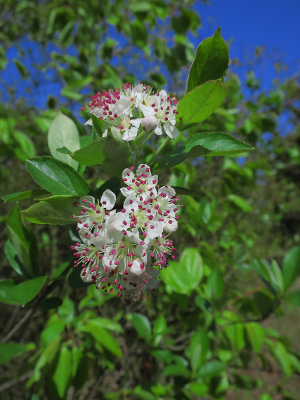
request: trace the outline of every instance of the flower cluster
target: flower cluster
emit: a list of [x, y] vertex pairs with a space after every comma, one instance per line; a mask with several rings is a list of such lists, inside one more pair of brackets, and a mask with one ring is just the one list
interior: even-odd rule
[[[164, 133], [171, 138], [177, 137], [179, 132], [176, 126], [176, 114], [178, 113], [176, 107], [178, 101], [175, 95], [171, 97], [164, 89], [154, 93], [151, 86], [147, 86], [140, 84], [132, 86], [128, 82], [120, 89], [98, 92], [93, 96], [88, 104], [88, 109], [92, 114], [106, 123], [107, 128], [103, 134], [104, 138], [110, 132], [115, 138], [127, 141], [134, 140], [137, 136], [139, 131], [153, 132], [157, 135], [161, 135]], [[92, 125], [91, 118], [86, 124]]]
[[115, 210], [116, 196], [111, 190], [105, 190], [99, 202], [91, 196], [83, 197], [78, 205], [81, 209], [80, 215], [73, 217], [78, 219], [77, 229], [82, 242], [71, 246], [75, 255], [74, 267], [81, 267], [81, 277], [83, 281], [95, 283], [102, 291], [120, 295], [129, 294], [139, 298], [148, 289], [154, 289], [158, 284], [157, 277], [160, 270], [168, 266], [168, 260], [175, 258], [175, 249], [173, 245], [173, 241], [168, 238], [169, 234], [177, 229], [178, 225], [177, 220], [179, 207], [177, 203], [180, 198], [176, 196], [175, 190], [169, 186], [158, 187], [158, 177], [151, 174], [150, 168], [142, 163], [135, 172], [133, 167], [124, 170], [122, 176], [125, 187], [121, 188], [121, 192], [125, 197], [123, 208], [119, 211]]

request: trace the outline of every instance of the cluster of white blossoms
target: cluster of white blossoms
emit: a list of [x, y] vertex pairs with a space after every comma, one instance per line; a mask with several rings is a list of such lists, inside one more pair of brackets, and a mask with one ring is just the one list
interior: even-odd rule
[[81, 277], [83, 281], [95, 283], [97, 287], [108, 293], [113, 293], [117, 295], [132, 295], [132, 297], [140, 297], [146, 290], [155, 288], [158, 284], [157, 277], [160, 270], [168, 266], [168, 260], [175, 258], [175, 249], [172, 241], [167, 237], [178, 228], [178, 211], [181, 206], [177, 204], [179, 198], [172, 187], [168, 186], [158, 187], [158, 175], [152, 175], [149, 166], [141, 163], [135, 172], [133, 167], [124, 170], [122, 176], [124, 182], [126, 186], [120, 189], [125, 198], [123, 208], [119, 211], [115, 210], [116, 196], [111, 190], [105, 190], [100, 201], [91, 196], [84, 196], [78, 205], [81, 209], [80, 215], [73, 217], [78, 219], [77, 229], [82, 242], [71, 246], [75, 255], [74, 267], [81, 267]]
[[[179, 135], [179, 131], [176, 126], [176, 114], [178, 113], [176, 107], [178, 101], [175, 95], [171, 96], [164, 90], [154, 93], [152, 87], [141, 84], [132, 86], [126, 82], [121, 89], [111, 90], [96, 93], [88, 104], [88, 111], [101, 120], [105, 121], [107, 128], [102, 136], [107, 136], [110, 130], [113, 137], [127, 141], [135, 140], [139, 132], [143, 130], [149, 133], [153, 132], [157, 135], [161, 135], [164, 133], [171, 138], [175, 138]], [[92, 126], [92, 118], [85, 123]]]

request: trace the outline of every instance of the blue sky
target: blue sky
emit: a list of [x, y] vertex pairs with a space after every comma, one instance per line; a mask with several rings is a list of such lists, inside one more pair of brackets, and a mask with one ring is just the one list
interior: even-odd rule
[[[209, 5], [204, 5], [198, 0], [194, 8], [200, 14], [202, 21], [202, 26], [197, 37], [189, 36], [195, 47], [205, 38], [212, 35], [218, 26], [222, 27], [221, 32], [227, 42], [233, 39], [230, 45], [230, 55], [231, 59], [237, 58], [243, 62], [248, 57], [251, 61], [256, 46], [266, 46], [266, 50], [256, 70], [257, 75], [262, 79], [262, 87], [267, 90], [271, 87], [272, 81], [276, 76], [274, 65], [274, 61], [281, 61], [289, 66], [289, 70], [282, 73], [282, 78], [292, 75], [300, 71], [299, 53], [300, 47], [298, 43], [298, 28], [300, 12], [300, 0], [211, 0]], [[32, 78], [26, 81], [20, 80], [19, 74], [12, 60], [17, 57], [17, 49], [10, 48], [7, 55], [9, 62], [5, 71], [0, 73], [0, 77], [4, 78], [7, 84], [18, 88], [18, 93], [26, 97], [26, 88], [33, 85]], [[47, 96], [51, 93], [55, 98], [59, 97], [61, 88], [59, 82], [55, 83], [46, 80], [46, 82], [36, 95], [40, 102], [40, 108], [46, 109]], [[29, 40], [25, 39], [22, 43], [24, 50], [32, 48], [33, 53], [25, 58], [25, 64], [34, 76], [32, 62], [39, 62], [40, 55], [37, 45], [33, 48]], [[230, 67], [240, 75], [241, 81], [245, 81], [247, 68], [242, 66], [238, 68]], [[46, 71], [50, 79], [53, 71]], [[53, 50], [50, 43], [49, 52]], [[22, 81], [22, 86], [17, 83]]]
[[230, 57], [244, 60], [247, 54], [253, 54], [253, 49], [257, 46], [267, 46], [266, 54], [271, 57], [264, 57], [264, 61], [260, 67], [259, 73], [263, 79], [263, 84], [267, 89], [270, 85], [272, 80], [275, 76], [272, 60], [276, 60], [285, 63], [289, 66], [289, 70], [285, 75], [290, 75], [300, 71], [299, 16], [300, 18], [300, 0], [211, 0], [209, 5], [203, 6], [199, 1], [194, 9], [199, 11], [202, 19], [203, 29], [199, 33], [204, 36], [210, 36], [215, 29], [220, 25], [222, 35], [227, 42], [231, 39], [234, 39], [230, 47]]

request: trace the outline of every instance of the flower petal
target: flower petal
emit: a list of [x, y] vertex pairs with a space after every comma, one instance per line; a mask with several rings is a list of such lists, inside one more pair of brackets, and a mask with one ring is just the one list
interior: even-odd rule
[[116, 195], [110, 190], [108, 189], [103, 192], [100, 202], [101, 200], [102, 205], [106, 210], [110, 210], [114, 207], [116, 200]]

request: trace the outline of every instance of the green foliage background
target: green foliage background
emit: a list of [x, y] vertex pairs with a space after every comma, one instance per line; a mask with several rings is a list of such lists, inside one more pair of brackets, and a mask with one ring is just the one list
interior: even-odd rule
[[[298, 399], [300, 373], [299, 322], [300, 289], [299, 284], [300, 259], [299, 212], [300, 140], [298, 103], [300, 99], [299, 76], [292, 77], [285, 82], [277, 81], [268, 93], [264, 92], [250, 67], [246, 84], [252, 95], [244, 97], [240, 80], [229, 68], [225, 80], [228, 95], [222, 105], [206, 120], [188, 130], [190, 136], [198, 139], [199, 132], [230, 132], [256, 149], [244, 154], [245, 160], [232, 156], [218, 157], [201, 153], [193, 161], [186, 155], [179, 165], [164, 164], [173, 151], [170, 144], [164, 144], [164, 154], [157, 167], [168, 166], [159, 176], [159, 181], [179, 188], [184, 206], [180, 226], [174, 237], [179, 256], [162, 275], [160, 287], [141, 302], [130, 302], [104, 296], [92, 286], [83, 286], [77, 276], [71, 273], [72, 253], [68, 250], [74, 236], [70, 226], [28, 224], [30, 200], [45, 195], [25, 170], [25, 160], [38, 155], [48, 157], [47, 134], [58, 109], [68, 116], [69, 130], [77, 129], [82, 138], [87, 132], [74, 114], [91, 94], [101, 89], [120, 86], [125, 80], [134, 83], [141, 74], [140, 59], [149, 60], [149, 71], [143, 71], [143, 80], [158, 88], [166, 84], [165, 71], [173, 91], [182, 95], [186, 85], [182, 78], [190, 66], [195, 52], [187, 37], [188, 32], [196, 33], [201, 19], [190, 9], [194, 1], [129, 1], [99, 2], [95, 0], [39, 2], [23, 0], [17, 3], [10, 1], [1, 2], [1, 31], [0, 67], [5, 68], [5, 53], [12, 45], [20, 48], [15, 64], [24, 80], [31, 76], [23, 61], [22, 38], [28, 33], [44, 54], [37, 69], [46, 73], [51, 69], [53, 82], [59, 81], [63, 86], [60, 98], [49, 97], [47, 110], [42, 112], [26, 99], [15, 99], [15, 88], [7, 87], [8, 100], [0, 109], [1, 205], [1, 273], [0, 290], [2, 334], [0, 349], [1, 377], [0, 390], [3, 399], [213, 399]], [[87, 167], [83, 177], [96, 190], [110, 176], [108, 171]], [[123, 47], [108, 35], [110, 24], [127, 40]], [[62, 210], [53, 223], [57, 223], [65, 211], [58, 197], [49, 202], [52, 211]], [[191, 70], [190, 77], [196, 86], [206, 81], [205, 69], [202, 75]], [[77, 56], [67, 55], [69, 45], [75, 46]], [[284, 117], [288, 133], [284, 137], [280, 129]], [[56, 50], [49, 53], [46, 46], [54, 43]], [[222, 76], [224, 69], [221, 65], [214, 78]], [[185, 154], [195, 151], [186, 145]], [[265, 133], [269, 133], [270, 139], [265, 141]], [[20, 195], [5, 195], [25, 191]], [[78, 183], [81, 191], [85, 183]]]

